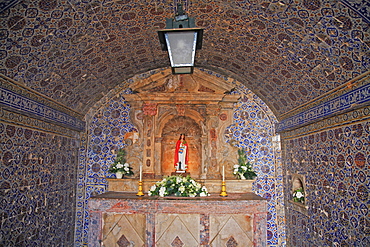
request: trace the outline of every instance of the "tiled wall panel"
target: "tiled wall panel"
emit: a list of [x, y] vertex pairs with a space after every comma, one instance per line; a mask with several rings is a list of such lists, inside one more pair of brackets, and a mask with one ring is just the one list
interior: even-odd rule
[[73, 138], [18, 125], [0, 121], [0, 200], [0, 221], [1, 225], [0, 236], [0, 246], [73, 246], [74, 240], [74, 228], [76, 193], [76, 170], [78, 141]]
[[[287, 200], [291, 199], [292, 174], [300, 174], [305, 177], [306, 185], [306, 204], [308, 208], [306, 214], [298, 212], [288, 201], [286, 214], [287, 220], [287, 237], [291, 246], [370, 246], [369, 193], [370, 184], [369, 175], [370, 148], [369, 144], [370, 124], [367, 118], [368, 114], [358, 114], [358, 112], [366, 113], [370, 109], [364, 108], [355, 113], [351, 112], [337, 118], [353, 120], [351, 115], [361, 116], [365, 119], [357, 119], [356, 123], [347, 124], [343, 121], [342, 126], [338, 126], [324, 130], [319, 129], [311, 134], [294, 137], [294, 133], [289, 133], [289, 138], [283, 139], [286, 166], [285, 189], [285, 196]], [[315, 126], [324, 126], [319, 121]]]

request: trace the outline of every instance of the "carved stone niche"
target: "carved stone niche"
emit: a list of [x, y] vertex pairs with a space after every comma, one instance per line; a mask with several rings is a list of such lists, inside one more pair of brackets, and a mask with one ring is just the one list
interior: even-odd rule
[[301, 174], [292, 174], [292, 179], [291, 196], [293, 196], [294, 191], [300, 188], [303, 188], [303, 194], [305, 199], [303, 203], [293, 201], [293, 199], [291, 199], [288, 201], [292, 204], [290, 206], [296, 211], [300, 212], [303, 214], [308, 215], [308, 207], [306, 204], [307, 198], [306, 185], [305, 180], [305, 176]]
[[189, 162], [187, 171], [193, 176], [198, 176], [201, 172], [200, 168], [202, 164], [200, 163], [202, 155], [201, 154], [202, 146], [204, 146], [200, 137], [202, 136], [201, 129], [199, 125], [195, 119], [185, 116], [176, 116], [171, 119], [164, 125], [162, 130], [160, 131], [162, 136], [160, 148], [161, 160], [161, 174], [171, 174], [174, 170], [174, 160], [175, 148], [176, 142], [179, 137], [179, 133], [186, 133], [186, 140], [189, 145], [189, 150], [192, 150], [189, 153]]
[[[170, 175], [174, 170], [175, 145], [180, 135], [184, 133], [189, 146], [189, 162], [187, 171], [194, 178], [220, 178], [223, 163], [237, 163], [237, 151], [230, 152], [231, 146], [225, 143], [224, 136], [225, 128], [231, 124], [233, 119], [232, 115], [234, 106], [240, 96], [230, 93], [233, 89], [233, 85], [208, 74], [197, 69], [190, 75], [172, 75], [170, 68], [143, 80], [139, 80], [131, 85], [131, 90], [136, 93], [124, 96], [131, 106], [131, 119], [139, 131], [139, 137], [143, 154], [141, 162], [143, 166], [143, 178], [160, 178], [164, 175]], [[227, 168], [226, 177], [232, 177], [232, 170]], [[232, 153], [235, 154], [231, 157], [224, 156]]]

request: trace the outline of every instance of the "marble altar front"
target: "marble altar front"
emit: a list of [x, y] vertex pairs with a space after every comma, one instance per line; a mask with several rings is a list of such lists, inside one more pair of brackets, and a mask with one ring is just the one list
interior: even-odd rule
[[266, 246], [267, 201], [251, 192], [243, 193], [232, 193], [225, 197], [220, 197], [217, 193], [207, 197], [186, 198], [180, 197], [166, 197], [162, 198], [145, 196], [139, 197], [133, 192], [115, 192], [111, 191], [91, 198], [89, 202], [90, 217], [89, 246], [145, 246], [149, 247], [156, 246]]

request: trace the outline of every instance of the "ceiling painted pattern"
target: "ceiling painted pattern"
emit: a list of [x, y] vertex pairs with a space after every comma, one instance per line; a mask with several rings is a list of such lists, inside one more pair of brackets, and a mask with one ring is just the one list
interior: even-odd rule
[[[370, 3], [366, 1], [326, 1], [318, 0], [286, 1], [209, 1], [184, 1], [188, 14], [196, 19], [196, 25], [205, 29], [204, 33], [203, 48], [197, 53], [196, 66], [206, 68], [237, 79], [260, 97], [269, 106], [279, 119], [283, 114], [343, 84], [352, 78], [369, 70], [370, 66]], [[165, 27], [165, 18], [173, 18], [175, 1], [93, 0], [69, 0], [65, 1], [51, 0], [26, 0], [0, 12], [0, 73], [5, 75], [83, 114], [112, 89], [133, 76], [153, 69], [169, 67], [168, 53], [161, 51], [156, 31]]]

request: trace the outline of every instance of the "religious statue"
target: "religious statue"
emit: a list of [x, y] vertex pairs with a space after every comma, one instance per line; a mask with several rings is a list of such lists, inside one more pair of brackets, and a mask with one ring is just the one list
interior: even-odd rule
[[180, 137], [176, 144], [175, 153], [174, 165], [176, 169], [177, 172], [185, 172], [187, 168], [188, 160], [188, 145], [186, 141], [185, 140], [185, 134], [180, 134]]

